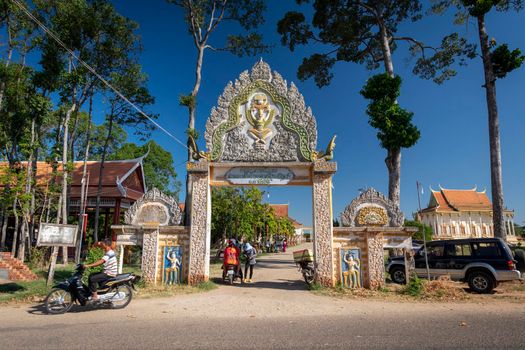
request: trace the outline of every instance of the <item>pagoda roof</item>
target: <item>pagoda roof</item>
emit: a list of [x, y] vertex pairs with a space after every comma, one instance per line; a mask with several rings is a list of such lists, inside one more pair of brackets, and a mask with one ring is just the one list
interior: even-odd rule
[[[132, 200], [136, 200], [142, 196], [146, 191], [146, 187], [142, 165], [143, 156], [135, 159], [127, 160], [105, 161], [104, 165], [102, 181], [102, 197], [121, 198], [127, 198]], [[36, 165], [36, 185], [41, 188], [47, 186], [54, 177], [57, 184], [62, 184], [62, 163], [57, 164], [57, 175], [53, 176], [53, 167], [52, 163], [42, 161], [38, 161]], [[84, 161], [74, 161], [72, 165], [70, 181], [70, 197], [75, 198], [80, 198]], [[100, 161], [86, 161], [86, 170], [89, 176], [88, 189], [88, 197], [95, 197], [97, 193], [101, 163]], [[8, 162], [0, 162], [0, 175], [3, 174], [8, 166]], [[22, 162], [18, 165], [24, 169], [28, 167], [28, 162]], [[5, 183], [0, 183], [0, 188], [4, 187]]]
[[431, 190], [431, 196], [429, 202], [428, 207], [422, 210], [422, 212], [452, 212], [475, 211], [492, 211], [492, 204], [485, 191], [479, 191], [475, 188], [471, 189], [445, 189], [440, 187], [440, 191]]

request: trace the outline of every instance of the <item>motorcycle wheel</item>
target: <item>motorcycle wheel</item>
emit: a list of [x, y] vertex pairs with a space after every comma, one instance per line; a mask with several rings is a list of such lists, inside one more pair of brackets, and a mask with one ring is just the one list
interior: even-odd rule
[[45, 309], [48, 314], [61, 314], [65, 313], [70, 310], [73, 305], [73, 297], [69, 292], [59, 288], [54, 288], [49, 292], [44, 301]]
[[229, 280], [229, 284], [232, 285], [233, 283], [234, 276], [232, 275], [230, 275], [228, 276]]
[[310, 286], [314, 281], [315, 278], [313, 269], [309, 268], [303, 270], [303, 276], [306, 284]]
[[123, 284], [116, 287], [109, 291], [108, 294], [113, 294], [114, 296], [109, 298], [109, 300], [113, 309], [120, 309], [124, 308], [131, 302], [132, 298], [132, 292], [131, 288], [127, 285]]

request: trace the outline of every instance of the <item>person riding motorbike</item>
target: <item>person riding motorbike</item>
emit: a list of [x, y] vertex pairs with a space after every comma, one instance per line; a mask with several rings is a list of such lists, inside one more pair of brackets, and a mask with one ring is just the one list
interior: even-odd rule
[[83, 267], [86, 268], [95, 267], [103, 264], [103, 271], [98, 273], [93, 273], [89, 275], [88, 282], [89, 288], [92, 294], [90, 299], [93, 301], [98, 301], [99, 298], [97, 292], [98, 285], [100, 285], [112, 278], [116, 277], [118, 272], [117, 261], [116, 255], [111, 246], [110, 242], [104, 242], [100, 241], [95, 244], [95, 247], [101, 247], [104, 251], [104, 256], [99, 260], [93, 263], [89, 264], [84, 264]]
[[237, 249], [236, 243], [234, 239], [230, 239], [228, 242], [228, 246], [225, 248], [223, 258], [223, 269], [224, 273], [227, 271], [228, 265], [234, 265], [235, 267], [236, 275], [240, 275], [240, 264], [239, 257], [240, 253], [238, 247]]

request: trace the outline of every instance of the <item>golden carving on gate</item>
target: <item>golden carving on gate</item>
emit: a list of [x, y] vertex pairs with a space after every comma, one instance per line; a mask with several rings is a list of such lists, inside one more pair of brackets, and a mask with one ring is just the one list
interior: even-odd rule
[[247, 131], [251, 137], [254, 138], [256, 144], [266, 144], [266, 139], [273, 133], [269, 127], [273, 120], [275, 115], [275, 109], [272, 108], [268, 100], [268, 96], [262, 92], [257, 92], [252, 98], [249, 108], [245, 113], [247, 121], [253, 127]]
[[388, 216], [386, 212], [383, 208], [377, 207], [366, 207], [359, 210], [356, 221], [358, 226], [385, 226], [388, 222]]

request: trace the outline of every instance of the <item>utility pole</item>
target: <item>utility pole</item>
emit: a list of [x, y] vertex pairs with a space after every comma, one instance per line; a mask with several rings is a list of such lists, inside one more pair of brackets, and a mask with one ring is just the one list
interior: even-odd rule
[[[427, 279], [430, 280], [429, 266], [428, 261], [427, 249], [426, 242], [426, 237], [424, 224], [421, 221], [422, 227], [423, 245], [425, 260], [426, 269], [427, 273]], [[417, 190], [418, 198], [418, 206], [419, 208], [418, 215], [421, 215], [421, 210], [420, 193], [422, 189], [420, 181], [416, 181]]]

